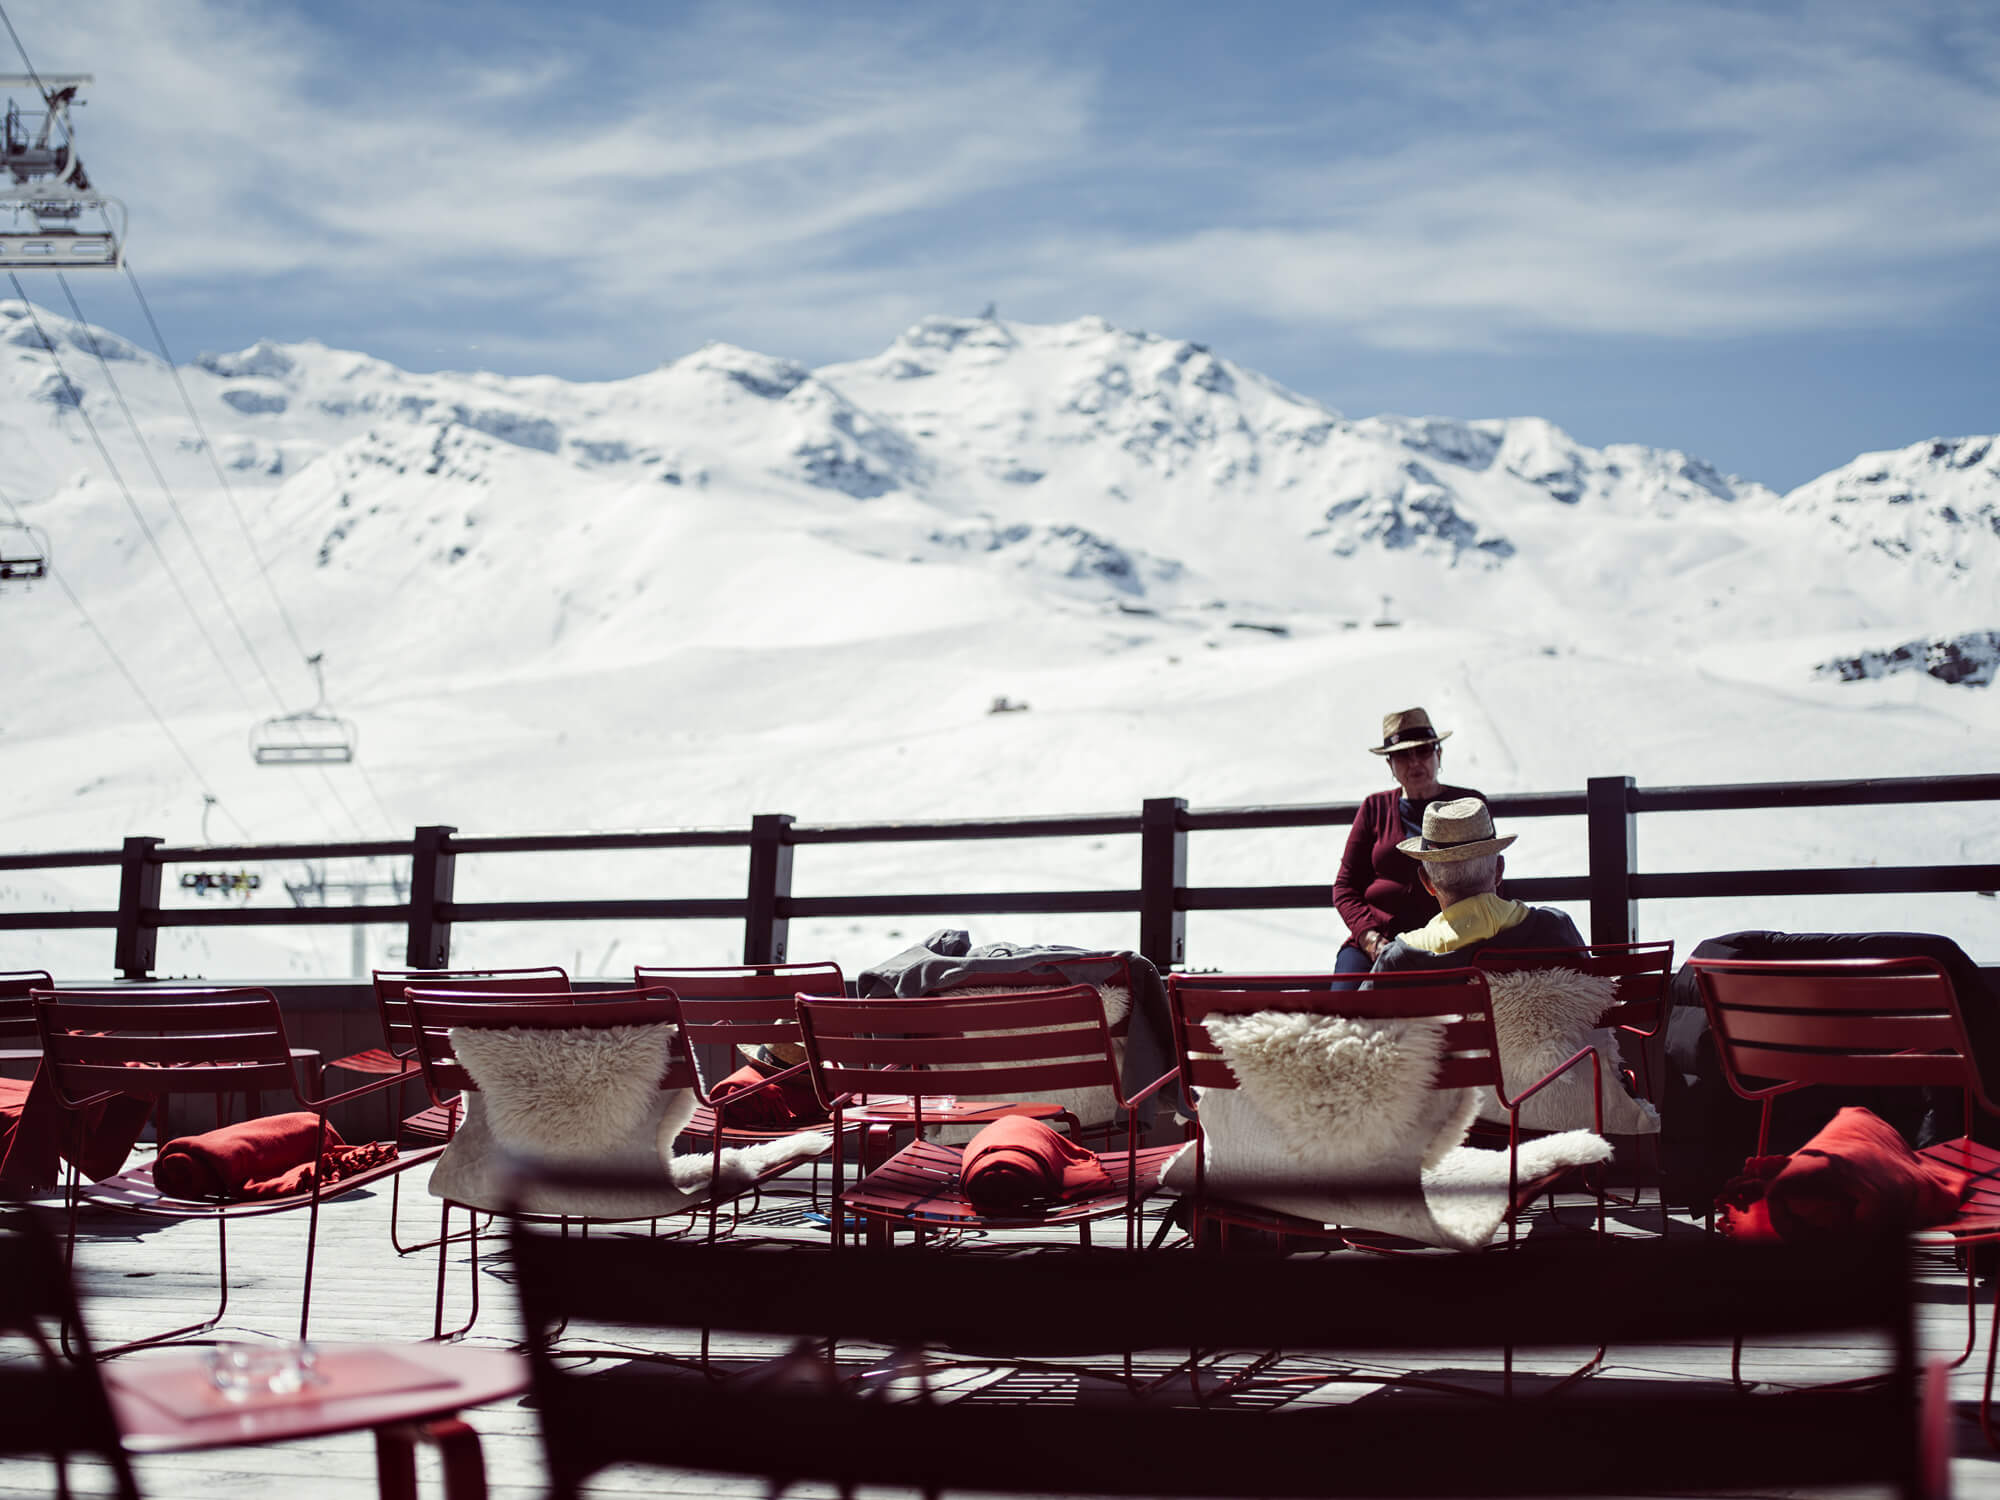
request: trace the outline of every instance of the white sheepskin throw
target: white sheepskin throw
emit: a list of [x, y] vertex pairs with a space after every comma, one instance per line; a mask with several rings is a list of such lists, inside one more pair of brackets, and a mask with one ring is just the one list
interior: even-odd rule
[[[1113, 1092], [1109, 1087], [1044, 1090], [1035, 1095], [1035, 1101], [1056, 1104], [1076, 1117], [1083, 1128], [1099, 1127], [1123, 1120]], [[1102, 983], [1097, 987], [1108, 1027], [1117, 1028], [1130, 1013], [1132, 1001], [1128, 987]], [[943, 1126], [933, 1132], [933, 1139], [946, 1144], [963, 1144], [978, 1132], [979, 1126]], [[951, 997], [1016, 993], [1024, 986], [960, 987], [943, 992]], [[1126, 1040], [1120, 1035], [1112, 1038], [1114, 1060], [1122, 1076]], [[1015, 1096], [961, 1093], [963, 1099], [1007, 1099]], [[999, 1066], [1003, 1064], [971, 1064], [976, 1068]], [[1004, 1031], [991, 1034], [1004, 1035], [1013, 1033]]]
[[668, 1065], [675, 1028], [667, 1023], [581, 1029], [453, 1029], [449, 1035], [453, 1052], [485, 1096], [487, 1119], [496, 1138], [511, 1148], [529, 1150], [556, 1161], [591, 1161], [628, 1143], [650, 1114]]
[[[1210, 1020], [1207, 1027], [1242, 1086], [1205, 1091], [1199, 1101], [1207, 1193], [1325, 1224], [1378, 1231], [1448, 1248], [1473, 1249], [1489, 1244], [1506, 1218], [1507, 1154], [1465, 1148], [1460, 1144], [1477, 1110], [1477, 1091], [1433, 1089], [1442, 1041], [1440, 1022], [1377, 1020], [1262, 1012]], [[1607, 1158], [1609, 1144], [1587, 1131], [1533, 1141], [1521, 1151], [1522, 1176]], [[1194, 1149], [1190, 1146], [1169, 1165], [1166, 1185], [1183, 1193], [1194, 1190]]]
[[[1561, 968], [1496, 974], [1489, 977], [1503, 1076], [1509, 1094], [1515, 1096], [1579, 1050], [1591, 1046], [1598, 1054], [1604, 1132], [1613, 1135], [1657, 1134], [1661, 1124], [1655, 1106], [1628, 1093], [1619, 1078], [1620, 1058], [1615, 1033], [1595, 1024], [1616, 999], [1616, 980]], [[1592, 1071], [1586, 1059], [1528, 1100], [1521, 1108], [1521, 1124], [1537, 1130], [1593, 1129]], [[1480, 1118], [1505, 1125], [1509, 1117], [1491, 1088], [1481, 1090]]]
[[[658, 1087], [669, 1060], [672, 1026], [654, 1024], [627, 1027], [559, 1029], [455, 1029], [450, 1036], [455, 1053], [479, 1087], [465, 1095], [465, 1112], [457, 1133], [434, 1165], [429, 1185], [432, 1195], [489, 1212], [516, 1205], [530, 1212], [605, 1219], [645, 1218], [674, 1213], [746, 1185], [768, 1168], [817, 1155], [830, 1145], [830, 1135], [815, 1131], [723, 1154], [720, 1181], [710, 1184], [711, 1158], [707, 1151], [674, 1158], [672, 1144], [691, 1118], [697, 1102], [691, 1090]], [[521, 1156], [587, 1164], [657, 1180], [657, 1187], [615, 1192], [597, 1189], [532, 1190], [518, 1202], [499, 1161], [502, 1150]]]

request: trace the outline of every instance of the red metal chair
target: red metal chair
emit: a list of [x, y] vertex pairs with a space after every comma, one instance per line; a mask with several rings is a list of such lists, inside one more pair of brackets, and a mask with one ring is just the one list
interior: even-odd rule
[[1589, 944], [1572, 948], [1526, 949], [1485, 949], [1471, 961], [1487, 974], [1563, 967], [1617, 981], [1617, 1001], [1600, 1016], [1600, 1025], [1628, 1035], [1645, 1044], [1638, 1049], [1642, 1096], [1658, 1104], [1660, 1096], [1654, 1082], [1654, 1041], [1661, 1035], [1670, 1008], [1669, 989], [1673, 971], [1674, 944], [1671, 940], [1641, 943]]
[[[409, 993], [413, 1037], [426, 1085], [437, 1098], [478, 1092], [478, 1084], [456, 1056], [449, 1033], [456, 1029], [536, 1030], [577, 1030], [655, 1024], [680, 1025], [680, 1008], [672, 991], [660, 985], [631, 991], [595, 992], [584, 998], [567, 992], [509, 995], [504, 1002], [458, 992], [412, 988]], [[471, 1329], [479, 1314], [477, 1237], [470, 1238], [472, 1290], [471, 1309], [465, 1324], [447, 1336], [442, 1327], [448, 1236], [448, 1217], [453, 1204], [446, 1198], [442, 1206], [438, 1291], [433, 1337], [460, 1337]], [[676, 1028], [667, 1062], [657, 1085], [660, 1091], [698, 1091], [698, 1082], [682, 1033]], [[749, 1191], [767, 1177], [789, 1169], [791, 1164], [783, 1162], [731, 1191]], [[699, 1199], [686, 1204], [690, 1213], [707, 1205]], [[565, 1219], [594, 1222], [585, 1215], [567, 1215]]]
[[33, 990], [53, 990], [53, 980], [45, 970], [0, 972], [0, 1061], [24, 1061], [39, 1058], [40, 1047], [30, 995]]
[[[1599, 1024], [1636, 1039], [1639, 1066], [1633, 1079], [1642, 1097], [1658, 1105], [1662, 1094], [1655, 1082], [1655, 1055], [1664, 1053], [1661, 1038], [1671, 1006], [1669, 989], [1673, 972], [1674, 942], [1670, 940], [1643, 943], [1591, 944], [1570, 948], [1528, 949], [1488, 949], [1475, 956], [1473, 965], [1490, 974], [1561, 968], [1616, 980], [1616, 1002], [1599, 1017]], [[1663, 1234], [1667, 1232], [1669, 1209], [1664, 1197], [1660, 1137], [1653, 1136], [1654, 1167]], [[1639, 1199], [1636, 1186], [1628, 1205], [1637, 1210]]]
[[[1157, 1190], [1166, 1165], [1181, 1146], [1139, 1148], [1133, 1107], [1174, 1078], [1172, 1071], [1126, 1099], [1099, 996], [1093, 986], [992, 995], [880, 1000], [797, 999], [799, 1019], [817, 1093], [835, 1122], [835, 1192], [842, 1211], [865, 1218], [871, 1239], [887, 1241], [898, 1226], [925, 1235], [948, 1228], [1075, 1226], [1087, 1247], [1090, 1221], [1122, 1212], [1126, 1216], [1128, 1245], [1136, 1242], [1139, 1204]], [[1110, 1088], [1128, 1122], [1125, 1150], [1102, 1153], [1102, 1162], [1112, 1181], [1111, 1190], [1006, 1219], [982, 1214], [958, 1185], [962, 1149], [921, 1139], [932, 1100], [967, 1092], [1031, 1097], [1046, 1090]], [[849, 1190], [841, 1186], [841, 1143], [845, 1117], [863, 1100], [908, 1100], [907, 1120], [920, 1136]], [[1046, 1106], [974, 1105], [980, 1119], [1002, 1113], [1045, 1112]], [[1058, 1115], [1075, 1135], [1075, 1118]]]
[[[1596, 1052], [1583, 1048], [1513, 1099], [1506, 1094], [1490, 1013], [1490, 998], [1484, 974], [1474, 968], [1374, 974], [1362, 988], [1348, 975], [1169, 975], [1168, 986], [1177, 1061], [1187, 1096], [1196, 1112], [1196, 1188], [1193, 1198], [1193, 1235], [1199, 1246], [1206, 1224], [1216, 1224], [1218, 1241], [1226, 1244], [1228, 1226], [1245, 1227], [1287, 1238], [1331, 1239], [1371, 1249], [1393, 1249], [1383, 1236], [1362, 1234], [1219, 1198], [1207, 1192], [1199, 1097], [1205, 1090], [1238, 1088], [1239, 1082], [1204, 1025], [1209, 1017], [1273, 1011], [1380, 1020], [1438, 1019], [1444, 1021], [1443, 1058], [1432, 1084], [1437, 1090], [1491, 1087], [1510, 1114], [1508, 1244], [1516, 1243], [1519, 1210], [1559, 1179], [1561, 1172], [1524, 1181], [1518, 1176], [1519, 1106], [1563, 1072], [1589, 1058], [1595, 1074]], [[1597, 1224], [1603, 1229], [1602, 1199]]]
[[[1801, 961], [1691, 959], [1729, 1085], [1741, 1097], [1762, 1104], [1757, 1155], [1769, 1154], [1773, 1106], [1777, 1096], [1812, 1085], [1949, 1087], [1961, 1090], [1968, 1133], [1975, 1108], [2000, 1115], [1980, 1080], [1950, 978], [1933, 959], [1914, 957]], [[1919, 1232], [1918, 1241], [1964, 1250], [1967, 1281], [1967, 1341], [1954, 1366], [1971, 1356], [1977, 1337], [1975, 1273], [1969, 1247], [2000, 1240], [2000, 1149], [1974, 1142], [1968, 1135], [1924, 1148], [1920, 1154], [1972, 1175], [1973, 1181], [1956, 1220]], [[1994, 1334], [2000, 1333], [2000, 1284], [1997, 1283], [1979, 1418], [1989, 1444], [2000, 1447], [1991, 1419], [1995, 1366]]]
[[[298, 1088], [279, 1003], [270, 991], [255, 987], [149, 989], [141, 1000], [131, 990], [35, 992], [33, 998], [44, 1060], [61, 1105], [75, 1113], [118, 1094], [162, 1100], [172, 1095], [289, 1094], [296, 1108], [319, 1115], [322, 1154], [328, 1109], [393, 1085], [387, 1077], [337, 1095], [309, 1099]], [[222, 1320], [229, 1297], [226, 1225], [229, 1219], [305, 1209], [309, 1214], [299, 1333], [307, 1337], [320, 1202], [405, 1170], [437, 1154], [434, 1148], [406, 1154], [323, 1187], [316, 1176], [311, 1191], [279, 1198], [222, 1203], [171, 1198], [155, 1185], [151, 1162], [85, 1186], [74, 1162], [67, 1173], [67, 1260], [73, 1259], [79, 1214], [84, 1203], [125, 1212], [178, 1219], [209, 1218], [217, 1224], [220, 1300], [214, 1315], [204, 1321], [100, 1352], [107, 1355], [204, 1332]]]
[[[712, 1091], [740, 1056], [737, 1049], [751, 1047], [803, 1051], [795, 1001], [798, 994], [839, 997], [846, 993], [844, 976], [837, 962], [680, 967], [638, 965], [633, 972], [638, 987], [666, 986], [679, 1000], [683, 1031], [698, 1078], [698, 1105], [681, 1139], [708, 1149], [718, 1164], [723, 1149], [782, 1138], [812, 1123], [807, 1121], [762, 1127], [728, 1123], [732, 1113], [755, 1108], [747, 1091], [716, 1097]], [[802, 1060], [767, 1076], [762, 1088], [776, 1090], [795, 1078], [804, 1081], [809, 1066]], [[818, 1206], [818, 1163], [814, 1162], [811, 1180], [812, 1203]], [[710, 1233], [713, 1238], [718, 1205], [712, 1203]]]
[[[517, 993], [542, 993], [570, 990], [568, 973], [558, 966], [516, 969], [374, 970], [373, 990], [384, 1046], [349, 1055], [326, 1065], [376, 1076], [395, 1077], [401, 1084], [421, 1081], [405, 991], [412, 985], [436, 986], [497, 997]], [[397, 1122], [401, 1089], [386, 1092], [390, 1110], [389, 1121], [398, 1138], [432, 1146], [449, 1140], [457, 1118], [446, 1101], [435, 1100]], [[399, 1234], [400, 1179], [392, 1184], [390, 1239], [398, 1255], [435, 1247], [427, 1240], [405, 1246]]]
[[[40, 1057], [39, 1037], [35, 1024], [31, 991], [53, 989], [53, 979], [44, 971], [13, 971], [0, 974], [0, 1061], [23, 1062]], [[16, 1130], [30, 1092], [30, 1080], [0, 1077], [0, 1119], [10, 1120]], [[0, 1148], [0, 1161], [4, 1161], [8, 1153]]]

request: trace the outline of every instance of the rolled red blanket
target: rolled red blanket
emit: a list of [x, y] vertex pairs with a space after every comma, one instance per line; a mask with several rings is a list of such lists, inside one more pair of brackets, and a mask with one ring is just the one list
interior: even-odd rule
[[1795, 1243], [1860, 1239], [1883, 1233], [1900, 1233], [1950, 1221], [1971, 1181], [1971, 1175], [1918, 1155], [1892, 1126], [1865, 1108], [1847, 1107], [1793, 1155], [1750, 1159], [1745, 1174], [1728, 1185], [1719, 1203], [1725, 1232], [1741, 1238], [1776, 1238]]
[[725, 1098], [731, 1102], [719, 1112], [723, 1126], [746, 1129], [781, 1128], [790, 1125], [821, 1123], [828, 1117], [817, 1101], [809, 1076], [802, 1071], [772, 1083], [774, 1075], [785, 1070], [763, 1068], [753, 1063], [748, 1063], [717, 1083], [710, 1094], [719, 1106]]
[[1065, 1137], [1040, 1120], [1010, 1114], [984, 1127], [966, 1144], [961, 1163], [961, 1187], [968, 1199], [983, 1213], [1002, 1214], [1018, 1211], [1038, 1202], [1061, 1201], [1110, 1188], [1112, 1180], [1095, 1153]]
[[198, 1135], [172, 1139], [158, 1152], [153, 1174], [156, 1185], [170, 1196], [193, 1199], [221, 1199], [243, 1197], [246, 1184], [280, 1178], [293, 1169], [313, 1164], [322, 1145], [329, 1150], [345, 1143], [329, 1122], [322, 1142], [319, 1115], [303, 1111], [253, 1119]]

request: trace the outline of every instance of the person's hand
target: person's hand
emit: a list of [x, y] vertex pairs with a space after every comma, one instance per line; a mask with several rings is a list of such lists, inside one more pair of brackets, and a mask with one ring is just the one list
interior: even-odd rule
[[1385, 936], [1380, 929], [1368, 929], [1359, 936], [1358, 944], [1364, 953], [1372, 962], [1386, 944]]

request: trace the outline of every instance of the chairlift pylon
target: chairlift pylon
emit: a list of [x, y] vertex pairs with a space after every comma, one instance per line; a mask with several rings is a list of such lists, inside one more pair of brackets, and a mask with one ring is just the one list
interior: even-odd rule
[[357, 737], [353, 723], [328, 711], [320, 652], [305, 659], [314, 672], [318, 695], [312, 708], [265, 720], [252, 731], [250, 741], [253, 759], [258, 765], [314, 765], [347, 764], [354, 761]]
[[95, 190], [78, 155], [70, 111], [80, 89], [94, 81], [90, 74], [0, 76], [0, 88], [33, 90], [38, 108], [23, 109], [10, 95], [0, 126], [0, 240], [0, 270], [116, 269], [123, 265], [126, 211], [122, 201]]
[[0, 520], [0, 582], [25, 582], [43, 579], [47, 576], [50, 551], [46, 533], [23, 522]]

